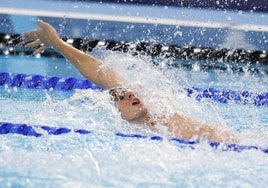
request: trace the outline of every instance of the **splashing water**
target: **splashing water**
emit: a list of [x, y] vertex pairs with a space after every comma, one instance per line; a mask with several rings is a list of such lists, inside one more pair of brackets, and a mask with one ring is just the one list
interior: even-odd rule
[[[40, 186], [55, 187], [74, 187], [95, 186], [106, 187], [110, 186], [123, 187], [146, 187], [150, 186], [161, 187], [194, 187], [202, 185], [207, 186], [240, 186], [249, 187], [254, 186], [263, 187], [268, 184], [266, 176], [268, 172], [266, 166], [268, 159], [266, 155], [258, 151], [232, 152], [215, 151], [204, 142], [194, 149], [180, 146], [165, 139], [161, 142], [144, 139], [119, 138], [114, 135], [115, 132], [134, 133], [141, 133], [147, 135], [156, 135], [148, 127], [132, 124], [122, 120], [118, 111], [109, 101], [108, 91], [78, 90], [67, 94], [60, 91], [48, 91], [7, 88], [1, 87], [0, 104], [1, 121], [23, 123], [35, 125], [48, 125], [87, 129], [94, 132], [89, 135], [78, 135], [73, 133], [59, 136], [45, 135], [39, 138], [16, 135], [1, 135], [0, 154], [0, 185], [5, 187], [9, 186], [36, 187]], [[150, 109], [160, 113], [163, 106], [174, 111], [179, 111], [199, 120], [216, 124], [220, 126], [226, 124], [235, 130], [249, 132], [242, 138], [242, 143], [255, 144], [261, 146], [268, 146], [267, 135], [268, 122], [266, 116], [268, 107], [258, 107], [234, 104], [221, 104], [210, 101], [197, 102], [194, 98], [188, 98], [183, 88], [195, 86], [205, 88], [210, 87], [257, 91], [267, 91], [267, 79], [262, 75], [255, 75], [227, 72], [194, 70], [190, 71], [183, 68], [170, 68], [167, 64], [174, 59], [163, 59], [159, 61], [159, 66], [152, 65], [152, 58], [145, 56], [133, 56], [100, 49], [96, 49], [91, 53], [101, 58], [107, 65], [112, 67], [128, 79], [131, 87], [138, 89], [138, 95], [145, 96], [144, 101], [151, 105]], [[57, 65], [60, 70], [70, 63], [65, 61]], [[154, 98], [159, 95], [165, 97], [159, 102]], [[148, 94], [138, 87], [141, 85], [148, 89]], [[54, 62], [49, 62], [52, 67]], [[77, 77], [82, 76], [76, 73]], [[245, 85], [246, 80], [249, 84]]]

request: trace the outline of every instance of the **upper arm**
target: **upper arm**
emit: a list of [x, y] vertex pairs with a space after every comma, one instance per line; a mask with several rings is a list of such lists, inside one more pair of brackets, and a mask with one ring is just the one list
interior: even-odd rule
[[[115, 71], [112, 68], [105, 65], [101, 65], [96, 69], [95, 76], [93, 75], [87, 77], [96, 84], [99, 85], [105, 89], [113, 88], [115, 87], [122, 86], [127, 84], [127, 82], [124, 77], [123, 77]], [[89, 72], [89, 74], [93, 74], [91, 73]]]

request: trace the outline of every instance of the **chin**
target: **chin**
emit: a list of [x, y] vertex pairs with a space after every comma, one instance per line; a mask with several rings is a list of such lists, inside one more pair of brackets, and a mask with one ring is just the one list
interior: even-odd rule
[[126, 106], [123, 105], [119, 106], [119, 110], [121, 113], [121, 117], [126, 120], [130, 122], [136, 123], [140, 123], [143, 122], [144, 118], [147, 114], [147, 110], [145, 106], [141, 103], [138, 101], [139, 103], [137, 104], [133, 103]]
[[140, 107], [136, 112], [134, 117], [133, 117], [131, 121], [138, 123], [143, 121], [144, 119], [145, 116], [146, 118], [147, 110], [144, 108]]

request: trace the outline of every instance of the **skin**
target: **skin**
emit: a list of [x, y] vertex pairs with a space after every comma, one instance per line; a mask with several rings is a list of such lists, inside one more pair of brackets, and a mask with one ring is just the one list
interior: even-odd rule
[[[23, 36], [27, 47], [36, 48], [34, 54], [40, 53], [47, 48], [52, 48], [61, 53], [66, 58], [75, 65], [76, 68], [89, 80], [99, 85], [105, 89], [108, 89], [116, 87], [121, 87], [127, 85], [126, 79], [109, 67], [107, 67], [98, 59], [90, 55], [78, 50], [61, 40], [56, 31], [51, 25], [40, 20], [37, 21], [40, 28], [26, 32]], [[235, 139], [231, 138], [229, 133], [226, 130], [222, 131], [214, 127], [194, 120], [178, 113], [164, 115], [152, 117], [150, 117], [147, 108], [140, 98], [136, 97], [134, 91], [128, 90], [123, 99], [115, 104], [121, 114], [122, 118], [132, 123], [145, 124], [153, 127], [158, 123], [167, 126], [170, 137], [171, 136], [177, 137], [188, 140], [194, 138], [198, 140], [202, 138], [205, 134], [209, 140], [220, 142], [237, 142]]]

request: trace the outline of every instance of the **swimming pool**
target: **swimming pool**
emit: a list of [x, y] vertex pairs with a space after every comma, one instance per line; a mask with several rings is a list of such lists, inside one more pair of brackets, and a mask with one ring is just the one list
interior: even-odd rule
[[[50, 127], [62, 127], [74, 130], [82, 129], [92, 131], [90, 134], [80, 134], [73, 132], [58, 135], [50, 134], [41, 128], [35, 127], [35, 131], [44, 135], [39, 137], [29, 136], [23, 136], [19, 134], [1, 134], [1, 186], [33, 187], [38, 186], [47, 187], [96, 186], [104, 187], [111, 186], [133, 186], [146, 187], [151, 186], [160, 187], [197, 186], [201, 185], [208, 186], [249, 186], [256, 185], [261, 187], [267, 183], [267, 154], [254, 150], [247, 150], [240, 153], [232, 151], [226, 152], [219, 150], [214, 150], [205, 143], [194, 146], [194, 150], [190, 147], [170, 141], [166, 138], [162, 141], [153, 140], [149, 138], [157, 135], [146, 128], [135, 125], [131, 125], [120, 118], [118, 113], [107, 100], [107, 93], [93, 90], [75, 90], [68, 91], [56, 90], [29, 89], [21, 87], [1, 86], [1, 122], [22, 123], [29, 125], [46, 125]], [[151, 72], [152, 81], [156, 82], [155, 88], [165, 88], [172, 84], [173, 88], [180, 89], [191, 86], [202, 88], [212, 87], [217, 88], [233, 88], [237, 90], [260, 91], [268, 91], [266, 75], [213, 70], [203, 71], [194, 67], [193, 69], [181, 68], [166, 69], [164, 65], [168, 60], [161, 61], [162, 66], [154, 67], [147, 56], [136, 57], [118, 52], [112, 52], [101, 49], [95, 49], [92, 53], [107, 60], [122, 59], [116, 62], [122, 70], [135, 72], [138, 76]], [[249, 104], [245, 105], [232, 102], [225, 104], [209, 100], [198, 101], [193, 97], [188, 97], [186, 93], [175, 93], [176, 101], [185, 112], [197, 118], [218, 123], [224, 122], [238, 131], [249, 131], [248, 136], [242, 139], [242, 144], [253, 145], [264, 147], [268, 145], [266, 132], [268, 127], [267, 114], [267, 106], [256, 106]], [[31, 75], [57, 76], [62, 78], [73, 77], [80, 79], [84, 79], [69, 62], [61, 58], [51, 58], [41, 57], [1, 55], [1, 72], [20, 73]], [[145, 139], [134, 137], [121, 137], [115, 134], [119, 132], [126, 134], [136, 134], [149, 136]], [[147, 84], [152, 84], [145, 79], [141, 81]], [[159, 77], [159, 73], [165, 73], [165, 76]], [[128, 64], [124, 63], [127, 58]]]
[[[0, 167], [0, 187], [200, 187], [265, 187], [268, 182], [267, 153], [260, 150], [248, 149], [239, 152], [232, 150], [226, 152], [224, 146], [214, 150], [206, 141], [193, 145], [185, 144], [172, 140], [165, 136], [165, 130], [158, 134], [142, 126], [130, 124], [120, 118], [120, 114], [109, 102], [109, 97], [105, 91], [89, 89], [73, 89], [71, 77], [79, 81], [84, 79], [76, 69], [65, 59], [51, 56], [45, 57], [27, 55], [23, 54], [11, 55], [12, 50], [7, 51], [0, 55], [0, 120], [1, 124]], [[126, 53], [108, 50], [100, 43], [90, 53], [98, 57], [137, 83], [145, 85], [152, 91], [152, 95], [158, 93], [171, 96], [171, 101], [166, 101], [168, 106], [172, 106], [197, 119], [207, 122], [231, 127], [238, 132], [244, 132], [240, 144], [249, 146], [253, 145], [263, 149], [268, 147], [268, 137], [267, 100], [260, 103], [254, 103], [254, 96], [241, 95], [246, 100], [219, 100], [223, 98], [206, 98], [206, 93], [200, 97], [199, 90], [190, 95], [187, 89], [200, 88], [204, 89], [213, 88], [223, 91], [247, 91], [259, 94], [268, 92], [267, 65], [261, 65], [237, 64], [232, 62], [223, 69], [203, 69], [204, 65], [213, 65], [222, 66], [222, 62], [215, 62], [179, 59], [172, 57], [152, 57], [147, 55]], [[53, 81], [48, 84], [48, 80], [54, 80], [61, 82], [53, 87]], [[231, 69], [235, 65], [239, 65], [240, 69]], [[267, 43], [262, 43], [259, 48], [264, 48]], [[263, 71], [250, 71], [253, 69], [260, 69]], [[77, 88], [81, 88], [81, 84], [76, 84]], [[33, 77], [37, 82], [31, 82]], [[180, 66], [169, 66], [175, 64]]]

